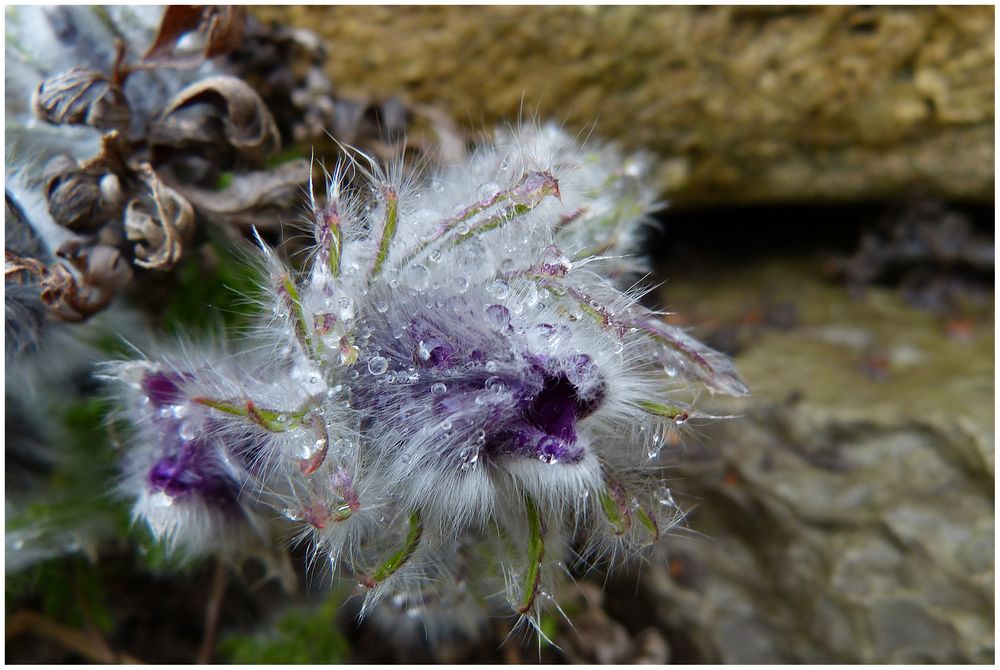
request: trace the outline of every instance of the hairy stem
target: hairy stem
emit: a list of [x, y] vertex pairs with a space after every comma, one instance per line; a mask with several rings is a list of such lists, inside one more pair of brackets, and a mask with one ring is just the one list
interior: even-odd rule
[[525, 503], [528, 521], [529, 533], [528, 553], [529, 563], [524, 579], [523, 599], [517, 611], [521, 615], [527, 614], [532, 609], [539, 590], [541, 578], [541, 567], [544, 554], [544, 533], [542, 524], [536, 504], [529, 495], [525, 495]]
[[386, 204], [382, 230], [374, 263], [370, 273], [369, 280], [374, 279], [381, 271], [388, 256], [390, 247], [398, 226], [398, 197], [395, 190], [391, 187], [385, 187]]
[[361, 582], [370, 588], [386, 580], [398, 571], [414, 554], [419, 544], [423, 531], [422, 520], [417, 512], [412, 512], [409, 517], [409, 528], [406, 539], [402, 548], [390, 557], [380, 566], [374, 572], [371, 577], [367, 577]]

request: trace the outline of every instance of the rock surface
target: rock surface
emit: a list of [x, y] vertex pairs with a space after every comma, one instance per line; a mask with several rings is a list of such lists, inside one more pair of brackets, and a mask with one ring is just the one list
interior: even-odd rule
[[[709, 281], [667, 283], [663, 302], [695, 322], [740, 323], [742, 350], [735, 361], [753, 390], [738, 419], [702, 428], [677, 471], [676, 496], [698, 504], [689, 525], [704, 536], [673, 538], [669, 568], [643, 570], [646, 596], [678, 653], [677, 662], [746, 663], [989, 663], [994, 655], [994, 334], [992, 305], [971, 316], [962, 330], [949, 329], [946, 319], [907, 307], [895, 292], [873, 288], [859, 301], [823, 279], [814, 266], [784, 260], [735, 269]], [[761, 296], [795, 315], [777, 327], [760, 327]]]
[[565, 120], [569, 127], [655, 152], [662, 159], [662, 190], [677, 202], [692, 203], [883, 199], [917, 191], [953, 199], [992, 200], [994, 179], [994, 10], [990, 7], [776, 7], [348, 7], [257, 8], [260, 17], [283, 19], [319, 32], [329, 50], [328, 71], [339, 90], [365, 96], [401, 95], [407, 102], [438, 104], [475, 131], [525, 115]]

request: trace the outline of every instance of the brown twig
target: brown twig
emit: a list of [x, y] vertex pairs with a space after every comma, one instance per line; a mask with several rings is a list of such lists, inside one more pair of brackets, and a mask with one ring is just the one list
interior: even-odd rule
[[100, 653], [105, 660], [101, 663], [119, 663], [119, 656], [111, 647], [101, 632], [97, 624], [92, 611], [80, 587], [78, 571], [73, 569], [71, 588], [78, 607], [83, 617], [86, 634], [90, 639], [96, 651]]
[[196, 658], [196, 664], [210, 664], [215, 645], [215, 641], [227, 582], [227, 568], [225, 562], [221, 559], [217, 559], [213, 573], [211, 589], [207, 603], [203, 640]]
[[59, 643], [62, 647], [78, 653], [94, 663], [115, 663], [142, 664], [141, 660], [124, 652], [108, 657], [106, 648], [95, 646], [93, 638], [78, 630], [28, 610], [22, 610], [8, 617], [6, 621], [5, 639], [9, 640], [24, 634], [34, 635]]

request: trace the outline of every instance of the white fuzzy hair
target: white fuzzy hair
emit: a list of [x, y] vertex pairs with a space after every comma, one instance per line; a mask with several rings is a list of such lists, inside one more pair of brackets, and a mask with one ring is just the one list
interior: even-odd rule
[[[727, 358], [661, 320], [638, 302], [645, 290], [633, 282], [644, 262], [634, 256], [647, 215], [657, 206], [642, 157], [624, 158], [611, 147], [595, 144], [585, 148], [554, 125], [531, 125], [499, 132], [465, 162], [422, 175], [380, 166], [357, 151], [334, 170], [325, 200], [310, 198], [314, 245], [303, 273], [288, 268], [262, 243], [265, 315], [239, 363], [217, 351], [118, 368], [134, 424], [158, 427], [140, 380], [160, 368], [184, 380], [171, 403], [204, 418], [224, 438], [239, 427], [260, 437], [256, 463], [242, 462], [226, 450], [225, 438], [211, 441], [232, 466], [243, 509], [266, 507], [297, 525], [296, 539], [312, 541], [313, 557], [356, 575], [368, 590], [365, 612], [381, 597], [395, 593], [403, 604], [429, 589], [447, 593], [454, 582], [508, 590], [516, 613], [534, 623], [555, 572], [575, 542], [587, 558], [634, 552], [659, 540], [680, 518], [677, 508], [656, 503], [662, 472], [654, 458], [663, 439], [696, 413], [681, 402], [697, 387], [738, 396], [747, 390]], [[233, 519], [186, 512], [168, 519], [172, 506], [152, 507], [165, 493], [150, 494], [148, 472], [164, 442], [140, 430], [127, 466], [139, 516], [192, 551], [210, 551]], [[540, 413], [571, 406], [575, 415], [554, 429]], [[362, 187], [349, 186], [345, 176], [354, 170], [366, 179]], [[530, 404], [548, 393], [557, 409]], [[544, 438], [518, 441], [519, 429]]]

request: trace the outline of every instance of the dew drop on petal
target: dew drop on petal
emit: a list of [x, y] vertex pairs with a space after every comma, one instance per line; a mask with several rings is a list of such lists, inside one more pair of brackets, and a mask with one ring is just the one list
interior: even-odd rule
[[479, 187], [478, 194], [479, 200], [486, 200], [491, 198], [500, 191], [500, 187], [495, 183], [489, 182]]
[[197, 434], [197, 426], [194, 421], [183, 421], [179, 427], [178, 434], [181, 439], [186, 441], [193, 440]]
[[447, 390], [447, 386], [443, 383], [439, 382], [432, 385], [430, 390], [432, 394], [437, 395], [443, 395]]
[[380, 356], [373, 356], [368, 363], [368, 371], [373, 375], [380, 375], [384, 373], [388, 370], [389, 364], [388, 360], [384, 357]]
[[430, 270], [424, 264], [417, 264], [410, 268], [410, 286], [419, 292], [424, 290], [427, 288], [430, 276]]
[[490, 291], [498, 300], [505, 300], [509, 295], [510, 291], [508, 282], [502, 279], [496, 279], [490, 287]]

